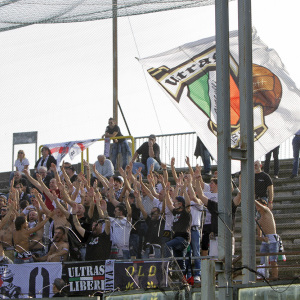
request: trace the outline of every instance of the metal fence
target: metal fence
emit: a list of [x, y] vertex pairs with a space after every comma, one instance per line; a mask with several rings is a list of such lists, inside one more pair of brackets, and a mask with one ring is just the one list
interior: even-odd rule
[[[187, 155], [190, 159], [191, 165], [196, 167], [196, 164], [203, 165], [202, 162], [201, 157], [196, 158], [194, 154], [196, 146], [197, 135], [196, 132], [184, 132], [186, 133], [181, 133], [160, 135], [156, 135], [156, 141], [160, 148], [161, 153], [160, 154], [161, 161], [167, 164], [170, 164], [171, 158], [175, 156], [175, 164], [176, 168], [182, 168], [187, 167], [185, 160]], [[293, 157], [292, 142], [293, 136], [281, 144], [279, 154], [279, 159], [288, 159]], [[135, 137], [135, 149], [137, 149], [140, 145], [148, 140], [148, 136], [142, 136], [140, 137]], [[262, 156], [260, 160], [264, 161], [266, 157]], [[217, 162], [212, 161], [213, 166]]]

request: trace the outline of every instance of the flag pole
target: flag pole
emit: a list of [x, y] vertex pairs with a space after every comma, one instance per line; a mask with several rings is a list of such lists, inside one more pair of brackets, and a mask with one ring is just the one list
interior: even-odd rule
[[[241, 161], [241, 186], [242, 230], [242, 264], [252, 269], [256, 270], [256, 262], [255, 251], [256, 247], [255, 230], [255, 215], [254, 192], [254, 145], [253, 122], [253, 90], [252, 67], [252, 33], [251, 10], [251, 1], [239, 0], [238, 5], [239, 37], [239, 80], [240, 102], [240, 117], [241, 139], [241, 150], [245, 151], [245, 159]], [[244, 268], [242, 281], [244, 285], [255, 281], [255, 274]]]
[[218, 109], [217, 118], [217, 136], [218, 176], [218, 210], [220, 218], [218, 218], [218, 259], [223, 262], [222, 271], [218, 276], [219, 286], [219, 299], [233, 299], [232, 282], [232, 231], [227, 229], [232, 227], [231, 213], [232, 209], [231, 190], [231, 163], [230, 150], [231, 146], [230, 115], [230, 93], [229, 60], [229, 21], [228, 0], [215, 0], [215, 7], [216, 37], [216, 65], [217, 87], [217, 105]]
[[112, 16], [113, 16], [112, 20], [113, 24], [113, 117], [117, 125], [118, 123], [118, 37], [117, 10], [118, 12], [117, 4], [117, 0], [113, 0], [112, 5]]

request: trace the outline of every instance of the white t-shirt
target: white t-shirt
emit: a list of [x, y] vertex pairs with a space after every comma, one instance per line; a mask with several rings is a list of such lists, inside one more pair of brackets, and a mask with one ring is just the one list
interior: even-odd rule
[[191, 201], [191, 207], [190, 205], [191, 210], [192, 220], [192, 226], [197, 225], [197, 226], [201, 226], [201, 220], [203, 209], [203, 205], [199, 205], [199, 204], [193, 201]]
[[[29, 166], [29, 162], [27, 158], [24, 158], [21, 162], [19, 159], [15, 161], [15, 162], [14, 166], [16, 167], [18, 171], [23, 172], [25, 166]], [[28, 168], [29, 170], [29, 167]]]
[[[204, 195], [209, 199], [215, 202], [218, 202], [218, 193], [205, 192]], [[206, 217], [204, 225], [205, 224], [211, 224], [211, 215], [209, 211], [207, 209], [206, 213]]]
[[123, 250], [129, 250], [129, 240], [130, 234], [132, 227], [131, 222], [133, 221], [128, 222], [126, 217], [122, 218], [115, 218], [109, 217], [111, 223], [110, 230], [110, 235], [112, 243], [112, 245], [114, 245]]

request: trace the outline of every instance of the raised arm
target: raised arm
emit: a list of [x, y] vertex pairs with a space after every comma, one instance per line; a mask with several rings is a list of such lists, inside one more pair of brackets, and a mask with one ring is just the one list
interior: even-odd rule
[[88, 162], [84, 160], [83, 159], [83, 163], [86, 168], [87, 183], [88, 181], [89, 185], [91, 181], [91, 175], [90, 166]]
[[194, 173], [194, 172], [190, 164], [190, 160], [188, 156], [187, 155], [185, 161], [189, 169], [189, 173], [190, 173], [192, 177]]
[[27, 169], [25, 170], [24, 168], [23, 172], [26, 176], [30, 183], [40, 190], [42, 192], [43, 192], [42, 188], [39, 182], [32, 177]]
[[116, 200], [114, 192], [114, 181], [112, 177], [111, 177], [109, 181], [109, 185], [108, 196], [109, 201], [116, 207], [116, 206], [121, 203], [117, 200]]
[[176, 182], [178, 178], [175, 168], [175, 159], [173, 156], [171, 159], [171, 167], [172, 175], [175, 181]]
[[171, 198], [168, 191], [167, 193], [166, 190], [167, 192], [170, 188], [170, 184], [169, 181], [166, 185], [165, 192], [165, 196], [164, 194], [165, 197], [166, 205], [169, 209], [172, 212], [175, 208], [171, 200]]
[[36, 200], [37, 200], [42, 209], [42, 210], [47, 216], [51, 214], [51, 212], [47, 207], [43, 201], [42, 198], [41, 194], [35, 189], [32, 190], [32, 191]]
[[109, 184], [108, 179], [100, 174], [97, 170], [95, 164], [93, 166], [94, 175], [95, 173], [96, 177], [101, 183], [105, 188], [109, 188]]
[[140, 210], [142, 213], [142, 214], [145, 221], [147, 217], [148, 217], [147, 212], [146, 212], [143, 204], [142, 203], [141, 197], [139, 191], [136, 191], [135, 189], [134, 194], [136, 200], [137, 206]]
[[81, 236], [83, 237], [85, 234], [85, 229], [81, 226], [77, 217], [78, 209], [78, 205], [76, 202], [75, 205], [72, 210], [72, 216], [74, 225], [76, 229], [80, 235]]
[[207, 206], [208, 202], [209, 199], [204, 195], [203, 190], [201, 186], [201, 182], [200, 182], [199, 178], [196, 178], [196, 194], [202, 203], [206, 206]]
[[125, 203], [127, 211], [127, 219], [130, 223], [131, 222], [132, 214], [132, 210], [128, 200], [129, 193], [130, 192], [126, 191], [125, 196]]

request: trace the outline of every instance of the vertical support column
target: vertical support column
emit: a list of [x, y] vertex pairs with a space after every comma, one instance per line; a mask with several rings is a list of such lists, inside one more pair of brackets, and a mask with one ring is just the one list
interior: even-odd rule
[[118, 36], [117, 11], [117, 0], [113, 0], [112, 10], [113, 16], [112, 20], [113, 24], [113, 117], [115, 120], [117, 125], [118, 123]]
[[224, 271], [218, 275], [219, 287], [219, 299], [232, 299], [233, 295], [232, 288], [231, 270], [232, 262], [232, 236], [231, 232], [232, 224], [232, 219], [231, 214], [232, 210], [231, 189], [231, 164], [230, 153], [231, 141], [230, 118], [230, 88], [229, 65], [229, 23], [228, 0], [215, 0], [216, 30], [216, 60], [217, 82], [217, 107], [218, 111], [217, 116], [218, 158], [218, 208], [219, 212], [218, 229], [218, 259], [224, 262]]
[[[253, 269], [256, 269], [255, 252], [256, 245], [255, 234], [255, 216], [254, 193], [254, 146], [253, 123], [253, 91], [252, 68], [252, 33], [251, 10], [251, 0], [238, 0], [238, 7], [239, 33], [239, 79], [240, 101], [240, 113], [241, 135], [241, 149], [246, 151], [246, 160], [241, 160], [242, 188], [241, 186], [242, 201], [241, 205], [242, 211], [242, 264]], [[245, 269], [243, 271], [243, 283], [255, 282], [255, 274]]]
[[202, 274], [207, 274], [207, 276], [201, 277], [201, 299], [206, 299], [215, 300], [215, 284], [216, 286], [215, 277], [215, 261], [207, 259], [205, 259], [201, 261], [201, 270]]

